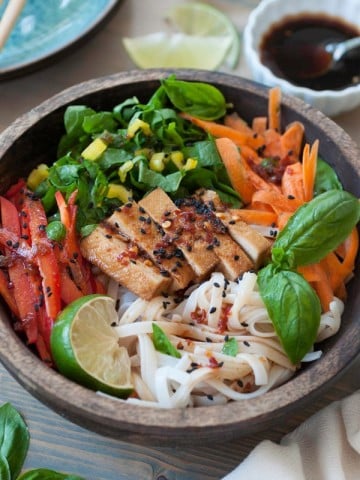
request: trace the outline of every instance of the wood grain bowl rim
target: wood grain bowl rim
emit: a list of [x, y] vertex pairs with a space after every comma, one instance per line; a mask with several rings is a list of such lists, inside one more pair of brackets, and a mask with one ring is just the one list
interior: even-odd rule
[[[26, 346], [14, 332], [5, 310], [0, 305], [0, 359], [6, 368], [27, 391], [61, 415], [86, 428], [105, 435], [146, 444], [187, 444], [201, 441], [228, 440], [262, 430], [308, 402], [326, 388], [351, 364], [360, 349], [360, 302], [355, 303], [355, 286], [352, 286], [352, 305], [344, 313], [352, 319], [335, 338], [331, 339], [330, 346], [320, 359], [307, 367], [285, 384], [260, 397], [242, 402], [235, 402], [221, 406], [168, 410], [129, 405], [110, 398], [106, 398], [68, 380], [42, 363]], [[20, 137], [40, 120], [45, 118], [53, 112], [90, 95], [96, 95], [103, 91], [131, 84], [147, 86], [156, 84], [171, 73], [176, 73], [178, 78], [208, 82], [225, 89], [239, 89], [243, 92], [256, 95], [262, 103], [267, 101], [268, 88], [245, 79], [227, 74], [204, 71], [153, 69], [155, 70], [123, 72], [87, 81], [64, 90], [17, 119], [0, 136], [0, 159], [2, 159]], [[325, 143], [337, 145], [341, 168], [352, 168], [358, 185], [360, 178], [359, 154], [355, 144], [339, 126], [320, 112], [305, 104], [301, 100], [283, 95], [282, 104], [290, 116], [294, 115], [302, 117], [317, 129], [325, 132]]]

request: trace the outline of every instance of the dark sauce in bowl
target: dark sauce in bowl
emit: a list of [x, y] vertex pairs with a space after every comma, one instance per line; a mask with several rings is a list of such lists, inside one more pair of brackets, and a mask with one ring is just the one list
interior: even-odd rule
[[360, 31], [356, 26], [352, 25], [337, 17], [333, 17], [323, 14], [304, 14], [286, 17], [278, 23], [274, 24], [264, 36], [260, 45], [260, 54], [262, 63], [268, 67], [276, 76], [289, 80], [291, 83], [316, 90], [339, 90], [360, 82], [360, 49], [355, 49], [345, 55], [341, 61], [332, 68], [327, 69], [331, 60], [330, 56], [321, 45], [332, 42], [340, 42], [360, 35]]

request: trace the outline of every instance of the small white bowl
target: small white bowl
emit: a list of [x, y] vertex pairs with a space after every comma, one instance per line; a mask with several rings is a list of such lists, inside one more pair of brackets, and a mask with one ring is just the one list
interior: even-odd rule
[[289, 15], [296, 15], [302, 13], [321, 13], [341, 18], [347, 22], [359, 28], [360, 24], [360, 9], [359, 2], [354, 0], [264, 0], [250, 13], [247, 24], [244, 30], [244, 55], [253, 79], [268, 86], [278, 85], [284, 93], [298, 97], [317, 108], [329, 116], [334, 116], [342, 112], [356, 108], [360, 105], [360, 84], [353, 85], [341, 90], [324, 90], [318, 91], [295, 85], [284, 79], [278, 77], [260, 61], [259, 48], [264, 34], [268, 32], [272, 25], [279, 22], [283, 18]]

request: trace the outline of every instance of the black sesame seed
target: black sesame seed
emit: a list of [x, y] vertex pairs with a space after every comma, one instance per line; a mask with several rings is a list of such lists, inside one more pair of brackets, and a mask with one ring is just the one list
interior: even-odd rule
[[145, 229], [141, 228], [140, 231], [142, 234], [146, 234], [147, 233]]
[[213, 286], [214, 284], [214, 287], [219, 288], [220, 288], [220, 284], [218, 282], [214, 282]]
[[234, 255], [234, 260], [237, 261], [241, 258], [240, 257], [239, 255]]
[[142, 214], [146, 213], [145, 209], [144, 208], [140, 206], [139, 209], [140, 213], [144, 213]]
[[212, 343], [212, 339], [209, 337], [207, 337], [205, 338], [206, 342], [211, 343]]
[[213, 395], [209, 394], [208, 393], [207, 398], [208, 400], [213, 401]]
[[105, 234], [105, 237], [109, 239], [113, 238], [111, 237], [113, 236], [109, 234]]
[[296, 198], [292, 195], [288, 195], [287, 198], [291, 200]]
[[211, 307], [209, 311], [210, 314], [212, 314], [216, 312], [216, 307]]
[[236, 223], [235, 220], [230, 220], [229, 223], [230, 225], [234, 225]]
[[245, 346], [250, 347], [250, 343], [246, 341], [243, 342]]

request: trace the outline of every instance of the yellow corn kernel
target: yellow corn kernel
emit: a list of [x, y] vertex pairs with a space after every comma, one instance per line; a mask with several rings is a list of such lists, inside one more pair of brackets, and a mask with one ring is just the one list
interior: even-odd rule
[[108, 186], [108, 191], [106, 196], [109, 198], [115, 198], [119, 199], [122, 203], [125, 203], [129, 201], [132, 197], [132, 191], [128, 189], [124, 186], [123, 185], [110, 183]]
[[163, 152], [159, 152], [153, 154], [150, 159], [149, 164], [150, 169], [159, 173], [163, 171], [165, 167], [165, 162], [166, 154]]
[[133, 138], [138, 131], [141, 130], [143, 131], [144, 135], [148, 136], [152, 134], [149, 124], [138, 118], [137, 118], [128, 126], [127, 133], [127, 137], [129, 138]]
[[190, 157], [186, 160], [186, 162], [183, 168], [184, 171], [187, 171], [195, 169], [197, 166], [198, 161], [197, 160]]
[[127, 161], [122, 165], [119, 167], [118, 172], [119, 177], [121, 182], [124, 183], [126, 179], [127, 175], [128, 172], [132, 169], [134, 164], [133, 163], [130, 159], [129, 161]]
[[107, 149], [107, 145], [104, 140], [100, 138], [96, 138], [82, 151], [81, 156], [85, 159], [90, 161], [94, 161], [98, 159], [105, 151]]
[[173, 151], [172, 153], [171, 151], [170, 158], [171, 160], [180, 171], [184, 166], [183, 161], [184, 163], [184, 157], [182, 152], [180, 151]]
[[28, 177], [27, 182], [28, 187], [32, 190], [35, 190], [41, 182], [47, 178], [48, 178], [49, 174], [49, 167], [45, 164], [39, 164], [36, 168], [31, 171]]
[[148, 159], [151, 158], [152, 153], [153, 155], [153, 150], [149, 148], [141, 148], [143, 149], [139, 149], [134, 152], [135, 156], [143, 155], [144, 156]]

